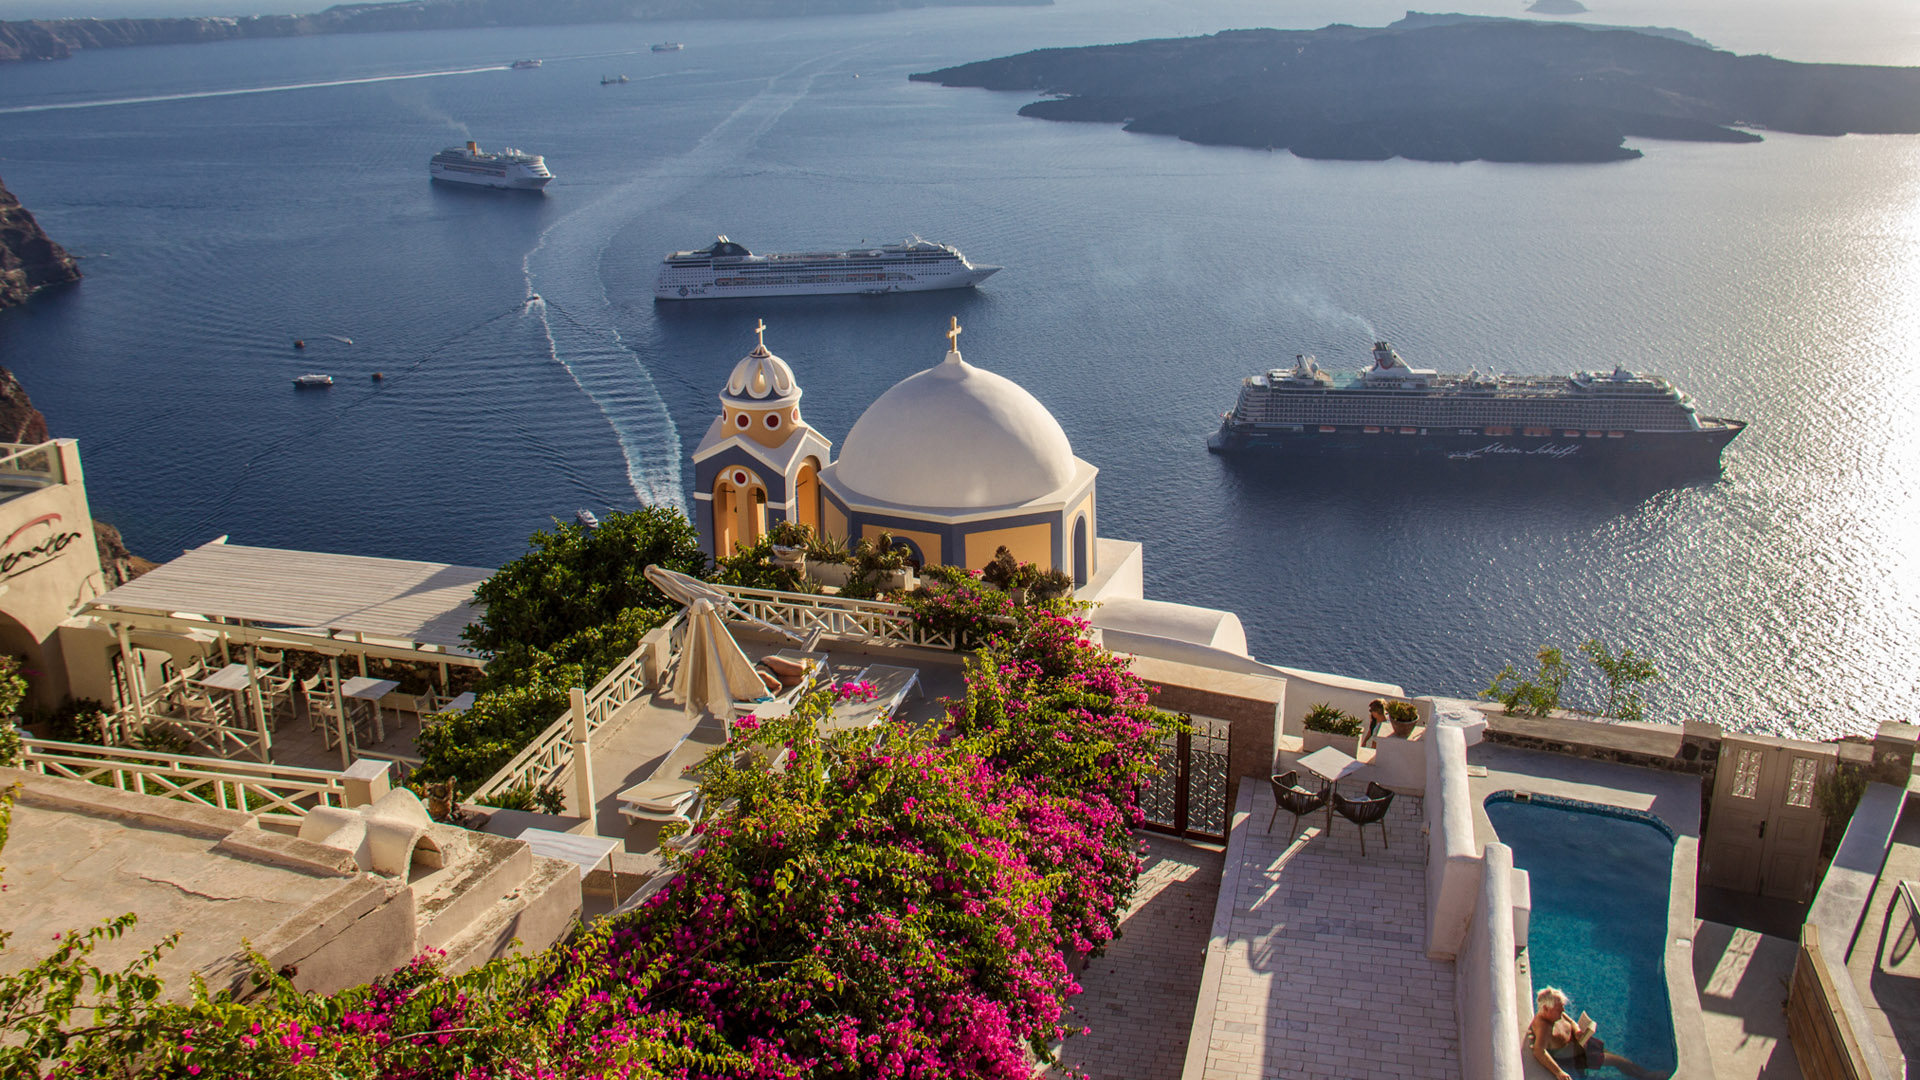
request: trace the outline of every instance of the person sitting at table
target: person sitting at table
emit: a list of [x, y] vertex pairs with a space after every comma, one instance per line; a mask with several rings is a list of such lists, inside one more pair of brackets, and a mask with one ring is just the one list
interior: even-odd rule
[[1540, 1009], [1531, 1021], [1528, 1034], [1533, 1058], [1557, 1080], [1571, 1080], [1572, 1075], [1585, 1075], [1588, 1070], [1611, 1065], [1635, 1080], [1665, 1080], [1666, 1074], [1650, 1072], [1625, 1057], [1607, 1051], [1604, 1042], [1596, 1035], [1588, 1034], [1583, 1040], [1579, 1024], [1565, 1015], [1569, 1002], [1567, 995], [1556, 987], [1541, 988], [1535, 997]]

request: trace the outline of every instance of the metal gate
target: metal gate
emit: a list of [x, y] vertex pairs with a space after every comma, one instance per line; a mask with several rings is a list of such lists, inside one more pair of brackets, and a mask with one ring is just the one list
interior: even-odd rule
[[1224, 841], [1228, 826], [1230, 722], [1206, 717], [1183, 716], [1190, 730], [1161, 741], [1158, 773], [1145, 790], [1142, 799], [1146, 828], [1177, 835]]

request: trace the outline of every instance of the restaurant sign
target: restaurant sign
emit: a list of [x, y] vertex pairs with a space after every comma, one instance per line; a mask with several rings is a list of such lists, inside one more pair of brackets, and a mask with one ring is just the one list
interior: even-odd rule
[[29, 521], [13, 531], [0, 546], [0, 580], [9, 579], [46, 564], [61, 556], [72, 543], [83, 538], [83, 532], [63, 528], [61, 513], [48, 513]]

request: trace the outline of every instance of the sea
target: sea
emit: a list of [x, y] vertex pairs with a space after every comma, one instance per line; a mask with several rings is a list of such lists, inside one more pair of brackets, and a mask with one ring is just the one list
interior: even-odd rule
[[[157, 561], [209, 540], [495, 566], [574, 513], [690, 502], [688, 456], [718, 409], [717, 392], [765, 319], [768, 345], [798, 372], [806, 420], [836, 442], [885, 388], [941, 359], [952, 315], [968, 360], [1019, 381], [1055, 412], [1079, 455], [1099, 467], [1100, 533], [1144, 543], [1148, 596], [1235, 610], [1261, 660], [1393, 682], [1413, 693], [1472, 696], [1504, 665], [1594, 639], [1653, 659], [1648, 718], [1828, 739], [1920, 717], [1920, 136], [1767, 137], [1752, 146], [1636, 141], [1645, 158], [1605, 166], [1322, 162], [1017, 116], [1029, 96], [908, 82], [909, 73], [1030, 50], [1268, 26], [1385, 25], [1406, 9], [1380, 0], [1061, 0], [1046, 7], [932, 8], [868, 15], [357, 35], [88, 52], [63, 62], [0, 64], [0, 177], [82, 263], [86, 280], [0, 316], [0, 362], [17, 373], [57, 434], [79, 439], [94, 512]], [[1749, 420], [1718, 477], [1649, 490], [1552, 476], [1446, 483], [1344, 466], [1217, 458], [1204, 445], [1243, 377], [1311, 352], [1329, 369], [1362, 367], [1373, 339], [1390, 339], [1415, 366], [1544, 373], [1623, 366], [1671, 376], [1710, 414]], [[720, 234], [761, 250], [832, 249], [924, 235], [1006, 268], [979, 289], [945, 294], [655, 304], [650, 287], [661, 256]], [[1920, 10], [1905, 0], [1591, 0], [1586, 22], [1679, 27], [1729, 50], [1807, 61], [1920, 65]], [[427, 157], [468, 139], [543, 153], [558, 178], [539, 196], [429, 184]], [[0, 15], [216, 13], [178, 0], [100, 7], [0, 0]], [[331, 373], [331, 391], [294, 391], [303, 372]], [[1594, 704], [1596, 683], [1580, 673], [1567, 698]], [[1468, 13], [1519, 15], [1519, 4], [1478, 3]]]

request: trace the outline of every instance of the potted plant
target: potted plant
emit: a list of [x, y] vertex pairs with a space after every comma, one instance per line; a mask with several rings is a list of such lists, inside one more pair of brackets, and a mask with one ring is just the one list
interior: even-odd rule
[[844, 540], [822, 532], [812, 535], [806, 544], [807, 576], [824, 586], [839, 588], [844, 587], [852, 576], [852, 556]]
[[1007, 590], [1016, 606], [1025, 606], [1028, 592], [1038, 581], [1041, 572], [1033, 563], [1020, 563], [1008, 574]]
[[770, 548], [773, 564], [785, 568], [797, 575], [804, 573], [812, 534], [811, 527], [787, 519], [775, 523], [769, 532]]
[[1037, 597], [1042, 600], [1058, 599], [1069, 595], [1073, 592], [1074, 584], [1072, 576], [1062, 569], [1056, 567], [1039, 573], [1032, 587]]
[[1304, 751], [1311, 752], [1325, 746], [1334, 746], [1350, 756], [1356, 756], [1363, 725], [1360, 720], [1325, 702], [1312, 705], [1303, 718], [1304, 736]]
[[1394, 737], [1405, 738], [1411, 735], [1418, 723], [1418, 710], [1411, 702], [1399, 701], [1389, 701], [1384, 708], [1392, 729]]

